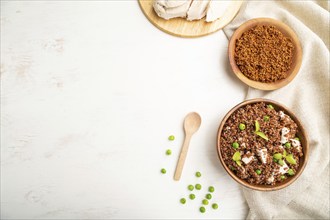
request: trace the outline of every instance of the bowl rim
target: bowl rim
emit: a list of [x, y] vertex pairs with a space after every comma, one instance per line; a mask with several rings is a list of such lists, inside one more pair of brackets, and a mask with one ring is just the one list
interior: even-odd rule
[[[281, 21], [271, 18], [261, 17], [257, 18], [251, 19], [245, 22], [238, 27], [233, 34], [230, 39], [228, 46], [228, 55], [231, 68], [234, 74], [244, 83], [251, 87], [261, 90], [275, 90], [283, 87], [289, 84], [295, 77], [298, 73], [300, 69], [302, 62], [302, 49], [301, 44], [298, 37], [294, 31], [287, 25]], [[242, 73], [236, 64], [234, 56], [235, 52], [235, 43], [238, 38], [246, 31], [259, 24], [266, 24], [275, 26], [278, 29], [286, 36], [289, 36], [292, 40], [293, 45], [294, 43], [295, 49], [293, 63], [287, 77], [283, 79], [279, 80], [275, 82], [267, 83], [251, 80]]]
[[[223, 118], [219, 126], [217, 134], [217, 143], [216, 145], [218, 157], [222, 165], [227, 173], [237, 182], [247, 188], [260, 191], [273, 191], [282, 189], [292, 184], [301, 175], [305, 168], [307, 164], [309, 156], [309, 139], [306, 130], [301, 122], [289, 108], [282, 104], [270, 99], [260, 98], [256, 98], [247, 100], [241, 102], [229, 110]], [[304, 139], [305, 144], [304, 149], [304, 156], [303, 154], [304, 159], [303, 164], [301, 164], [299, 169], [297, 173], [287, 181], [282, 184], [273, 186], [269, 185], [257, 185], [251, 184], [243, 180], [238, 177], [228, 168], [223, 159], [220, 148], [220, 141], [221, 133], [225, 123], [232, 114], [234, 112], [238, 109], [249, 104], [260, 103], [258, 102], [263, 102], [267, 104], [271, 104], [274, 105], [275, 109], [284, 110], [295, 122], [297, 124], [301, 134]]]

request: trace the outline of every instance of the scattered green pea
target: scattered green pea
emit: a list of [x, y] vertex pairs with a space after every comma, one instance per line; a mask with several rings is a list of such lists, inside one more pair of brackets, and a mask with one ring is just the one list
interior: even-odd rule
[[208, 205], [209, 203], [210, 202], [206, 199], [203, 199], [202, 202], [203, 205]]
[[195, 186], [196, 190], [201, 190], [202, 186], [200, 184], [196, 184]]
[[291, 144], [292, 143], [288, 142], [286, 143], [285, 144], [286, 149], [287, 148], [291, 148]]
[[277, 163], [279, 161], [275, 158], [273, 158], [273, 161]]
[[185, 198], [181, 198], [180, 201], [180, 203], [185, 204], [186, 203], [186, 199]]
[[266, 106], [268, 107], [266, 108], [273, 109], [275, 108], [270, 104]]
[[161, 171], [162, 174], [166, 174], [166, 169], [162, 168]]
[[175, 136], [174, 135], [170, 135], [168, 138], [168, 140], [172, 141], [175, 140]]
[[217, 203], [213, 203], [212, 206], [213, 209], [218, 209], [218, 204]]
[[194, 194], [190, 194], [189, 197], [192, 201], [193, 200], [195, 199], [195, 195]]
[[291, 169], [290, 169], [286, 172], [291, 176], [293, 176], [295, 174], [293, 170]]
[[264, 116], [263, 120], [264, 118], [264, 121], [269, 121], [270, 117], [271, 116]]
[[199, 172], [200, 171], [196, 172], [195, 176], [197, 177], [201, 177], [201, 173]]
[[239, 144], [236, 142], [235, 141], [232, 145], [233, 148], [235, 149], [239, 148]]
[[192, 185], [188, 185], [188, 190], [193, 191], [194, 190], [194, 186]]
[[201, 213], [205, 213], [206, 210], [205, 207], [200, 207], [200, 209], [199, 209]]
[[172, 153], [173, 152], [169, 149], [167, 150], [166, 151], [166, 155], [171, 155]]
[[285, 176], [283, 174], [281, 177], [281, 180], [284, 180], [285, 178]]
[[213, 193], [215, 190], [216, 189], [212, 186], [211, 185], [208, 189], [209, 192]]
[[212, 199], [212, 195], [209, 193], [208, 194], [207, 193], [205, 197], [207, 197], [205, 198], [209, 200]]
[[259, 169], [258, 168], [255, 172], [259, 175], [261, 174], [261, 170]]
[[241, 131], [245, 130], [246, 127], [245, 124], [241, 123], [239, 124], [239, 128]]
[[299, 141], [301, 140], [297, 137], [294, 138], [294, 139]]

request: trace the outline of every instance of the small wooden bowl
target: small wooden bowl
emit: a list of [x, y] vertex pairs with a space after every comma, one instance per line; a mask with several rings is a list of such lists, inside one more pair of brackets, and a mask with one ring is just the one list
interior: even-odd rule
[[[245, 101], [237, 105], [228, 112], [223, 119], [219, 127], [217, 137], [217, 150], [220, 161], [226, 171], [235, 181], [248, 188], [261, 191], [273, 191], [281, 189], [286, 187], [293, 183], [302, 173], [306, 165], [308, 160], [309, 150], [309, 143], [307, 134], [303, 126], [296, 116], [291, 112], [288, 108], [281, 104], [272, 100], [259, 98], [257, 99], [253, 99]], [[304, 155], [300, 158], [300, 165], [295, 175], [283, 181], [272, 186], [270, 185], [259, 185], [251, 184], [243, 180], [236, 176], [234, 172], [229, 169], [225, 163], [222, 156], [220, 148], [220, 144], [222, 131], [225, 123], [228, 119], [236, 110], [249, 104], [259, 103], [260, 102], [264, 102], [264, 103], [273, 105], [274, 109], [277, 111], [281, 110], [293, 119], [298, 126], [298, 131], [297, 135], [300, 139], [303, 152]]]
[[[236, 76], [242, 81], [249, 86], [257, 89], [264, 90], [275, 90], [280, 88], [286, 85], [292, 81], [297, 74], [300, 68], [302, 60], [302, 51], [300, 43], [298, 38], [291, 28], [282, 22], [274, 19], [268, 18], [255, 18], [257, 19], [252, 19], [242, 24], [234, 33], [230, 40], [228, 50], [229, 59], [231, 67]], [[234, 56], [235, 52], [235, 46], [236, 40], [240, 38], [243, 33], [257, 25], [270, 25], [274, 26], [285, 36], [291, 38], [294, 45], [293, 61], [285, 79], [279, 80], [275, 82], [269, 83], [265, 83], [252, 80], [246, 77], [240, 70], [236, 64]]]

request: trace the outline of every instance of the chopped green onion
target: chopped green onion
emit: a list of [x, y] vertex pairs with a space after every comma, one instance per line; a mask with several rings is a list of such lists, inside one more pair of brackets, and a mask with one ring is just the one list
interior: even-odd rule
[[260, 129], [260, 125], [258, 121], [256, 119], [255, 124], [255, 130], [257, 133]]
[[277, 153], [273, 155], [273, 158], [278, 159], [276, 160], [282, 159], [282, 155], [283, 154]]
[[255, 134], [256, 134], [267, 141], [269, 140], [267, 136], [262, 132], [258, 131], [256, 131]]
[[291, 169], [290, 169], [286, 172], [291, 176], [293, 176], [294, 175], [294, 171]]
[[287, 155], [285, 159], [286, 159], [288, 163], [295, 165], [296, 165], [296, 161], [293, 156], [293, 154], [288, 154], [290, 155]]
[[238, 161], [241, 160], [241, 155], [239, 151], [236, 151], [233, 156], [232, 158], [234, 161]]

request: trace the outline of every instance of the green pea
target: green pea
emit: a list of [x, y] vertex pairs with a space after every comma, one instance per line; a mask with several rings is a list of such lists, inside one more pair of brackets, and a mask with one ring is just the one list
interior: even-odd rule
[[205, 213], [206, 210], [205, 207], [200, 207], [200, 209], [199, 209], [201, 213]]
[[196, 184], [195, 186], [196, 190], [201, 190], [202, 186], [200, 184]]
[[193, 191], [194, 190], [194, 186], [192, 185], [188, 185], [188, 190]]
[[268, 107], [266, 108], [273, 109], [275, 108], [270, 104], [266, 106]]
[[200, 171], [196, 172], [195, 176], [197, 177], [201, 177], [201, 173], [199, 172]]
[[277, 163], [279, 161], [275, 158], [273, 158], [273, 161]]
[[241, 123], [239, 125], [239, 129], [243, 131], [243, 129], [244, 131], [246, 127], [245, 124]]
[[186, 199], [185, 198], [181, 198], [180, 201], [180, 203], [185, 204], [186, 203]]
[[239, 144], [236, 142], [235, 141], [232, 145], [233, 148], [235, 149], [239, 148]]
[[173, 152], [169, 149], [167, 150], [166, 151], [166, 155], [171, 155], [172, 153]]
[[286, 143], [285, 144], [286, 149], [287, 148], [291, 148], [291, 144], [292, 143], [288, 142]]
[[258, 168], [255, 172], [259, 175], [261, 174], [261, 170], [259, 169]]
[[284, 180], [285, 178], [285, 176], [283, 174], [281, 177], [281, 180]]
[[295, 174], [293, 170], [291, 169], [290, 169], [286, 172], [291, 176], [293, 176]]
[[189, 197], [192, 201], [193, 200], [195, 199], [195, 195], [194, 194], [190, 194]]
[[203, 205], [208, 205], [209, 203], [210, 202], [206, 199], [203, 199], [202, 202]]
[[294, 138], [294, 139], [299, 141], [301, 140], [297, 137]]
[[205, 198], [209, 200], [212, 199], [212, 195], [209, 193], [208, 194], [207, 193], [205, 197], [207, 197]]
[[217, 203], [213, 203], [212, 206], [212, 208], [216, 210], [217, 208], [218, 210], [218, 204]]
[[162, 168], [161, 171], [162, 174], [166, 174], [166, 169]]
[[264, 116], [263, 120], [264, 118], [264, 121], [269, 121], [270, 117], [271, 116]]
[[174, 135], [170, 135], [168, 138], [168, 140], [172, 141], [175, 140], [175, 136]]
[[213, 192], [215, 191], [215, 188], [212, 186], [211, 185], [208, 189], [208, 191], [212, 193]]

